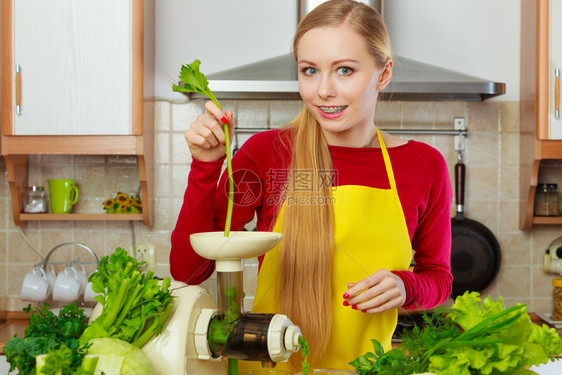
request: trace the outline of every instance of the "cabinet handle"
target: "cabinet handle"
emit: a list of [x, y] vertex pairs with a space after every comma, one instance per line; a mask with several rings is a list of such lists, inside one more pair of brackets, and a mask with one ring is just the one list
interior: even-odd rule
[[21, 67], [18, 63], [16, 66], [16, 94], [15, 92], [16, 98], [16, 113], [17, 115], [21, 115]]
[[560, 117], [560, 68], [555, 68], [554, 71], [554, 118], [558, 120]]

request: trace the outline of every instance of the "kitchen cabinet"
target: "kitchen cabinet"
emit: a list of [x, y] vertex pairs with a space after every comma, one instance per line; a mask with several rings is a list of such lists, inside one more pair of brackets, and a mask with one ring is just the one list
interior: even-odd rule
[[562, 216], [552, 217], [540, 217], [532, 215], [537, 185], [539, 173], [542, 161], [550, 159], [562, 159], [562, 123], [560, 109], [560, 83], [559, 70], [562, 70], [562, 3], [557, 0], [521, 0], [521, 58], [520, 145], [520, 162], [521, 166], [520, 183], [521, 202], [520, 213], [520, 228], [525, 229], [542, 224], [562, 224]]
[[[2, 0], [2, 154], [5, 158], [12, 203], [13, 219], [18, 226], [32, 220], [140, 220], [151, 226], [152, 217], [154, 90], [154, 0], [101, 0], [97, 1], [31, 0]], [[142, 214], [66, 214], [62, 215], [22, 213], [22, 194], [27, 182], [27, 167], [29, 154], [104, 155], [133, 155], [137, 157], [143, 205]]]

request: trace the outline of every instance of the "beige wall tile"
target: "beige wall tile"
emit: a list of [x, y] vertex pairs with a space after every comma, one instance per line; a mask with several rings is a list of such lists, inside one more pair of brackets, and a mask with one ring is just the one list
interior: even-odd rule
[[519, 137], [517, 134], [509, 133], [507, 134], [501, 134], [500, 137], [500, 162], [501, 166], [512, 166], [519, 167]]
[[269, 122], [269, 102], [261, 100], [242, 100], [238, 102], [238, 111], [236, 123], [237, 127], [242, 128], [268, 128]]
[[74, 164], [75, 166], [79, 166], [80, 168], [85, 165], [102, 165], [106, 163], [106, 157], [103, 155], [76, 155], [74, 158]]
[[5, 263], [0, 263], [0, 296], [8, 296], [8, 265]]
[[168, 164], [170, 161], [170, 154], [171, 150], [170, 145], [170, 133], [155, 133], [154, 154], [154, 164]]
[[401, 124], [401, 102], [397, 101], [393, 101], [379, 100], [376, 107], [375, 114], [375, 121], [376, 125], [382, 129], [387, 128], [400, 128]]
[[500, 110], [501, 120], [500, 125], [502, 133], [513, 133], [518, 134], [520, 127], [520, 107], [518, 102], [500, 102]]
[[104, 165], [85, 165], [78, 168], [77, 167], [75, 173], [76, 185], [78, 186], [79, 190], [80, 199], [87, 198], [97, 197], [99, 198], [106, 197], [105, 190], [104, 178], [106, 171]]
[[154, 130], [157, 132], [169, 132], [171, 128], [172, 122], [172, 103], [165, 101], [159, 101], [155, 103], [154, 110]]
[[7, 274], [7, 285], [8, 289], [7, 291], [9, 296], [19, 298], [21, 294], [21, 287], [26, 274], [32, 270], [33, 266], [29, 264], [12, 264], [8, 267]]
[[190, 165], [192, 157], [191, 156], [190, 151], [183, 133], [173, 133], [171, 137], [170, 143], [172, 155], [172, 163], [182, 165]]
[[517, 232], [515, 233], [509, 233], [505, 234], [501, 233], [495, 236], [500, 246], [502, 257], [502, 265], [529, 265], [531, 258], [531, 254], [529, 250], [531, 239], [529, 235], [522, 232]]
[[172, 121], [171, 128], [173, 131], [184, 132], [189, 128], [190, 124], [196, 120], [198, 115], [205, 112], [204, 108], [202, 104], [197, 102], [186, 102], [184, 103], [176, 103], [172, 104]]
[[180, 165], [172, 167], [172, 196], [175, 198], [183, 198], [185, 191], [187, 187], [189, 171], [189, 167]]
[[506, 298], [511, 298], [518, 299], [519, 303], [523, 299], [529, 299], [531, 294], [531, 277], [526, 277], [523, 275], [531, 275], [531, 267], [527, 265], [528, 266], [503, 266], [498, 274], [499, 284], [499, 293], [504, 296], [504, 303]]
[[296, 101], [292, 100], [288, 101], [280, 101], [271, 101], [269, 110], [270, 114], [270, 128], [278, 128], [285, 125], [294, 119], [298, 114], [303, 106], [301, 101]]
[[[132, 238], [131, 233], [126, 231], [121, 231], [117, 232], [113, 231], [107, 235], [106, 242], [106, 246], [104, 250], [104, 255], [109, 255], [113, 253], [117, 247], [121, 247], [129, 252], [132, 245]], [[139, 240], [135, 241], [139, 243]]]
[[7, 170], [6, 172], [6, 167], [5, 163], [4, 158], [0, 158], [0, 198], [9, 197], [10, 193], [6, 176]]
[[155, 168], [154, 173], [154, 195], [155, 199], [163, 198], [167, 198], [171, 196], [170, 173], [171, 167], [162, 165]]
[[518, 215], [513, 214], [518, 212], [519, 206], [519, 201], [500, 201], [499, 206], [500, 209], [499, 214], [499, 228], [500, 232], [514, 232], [519, 230], [519, 219]]
[[433, 102], [403, 102], [401, 107], [402, 117], [402, 128], [413, 129], [417, 129], [421, 128], [426, 129], [430, 129], [434, 128], [433, 107]]
[[154, 217], [153, 230], [168, 230], [176, 223], [171, 221], [170, 215], [171, 203], [171, 199], [161, 198], [154, 201]]
[[434, 102], [433, 107], [435, 127], [439, 129], [453, 129], [454, 125], [454, 118], [459, 117], [466, 118], [466, 107], [464, 102], [451, 102], [447, 101], [445, 102]]
[[0, 231], [2, 230], [6, 230], [8, 227], [8, 220], [11, 220], [9, 213], [12, 209], [11, 200], [9, 197], [4, 197], [0, 198]]
[[501, 167], [499, 171], [499, 199], [504, 200], [518, 200], [520, 196], [519, 195], [519, 167]]
[[493, 200], [497, 199], [498, 193], [498, 181], [499, 179], [497, 167], [484, 167], [472, 166], [466, 168], [465, 181], [465, 201], [469, 202], [470, 199], [487, 200]]
[[488, 101], [486, 102], [470, 102], [466, 104], [467, 112], [467, 120], [466, 124], [469, 131], [469, 138], [473, 132], [498, 132], [499, 126], [499, 106], [498, 102]]
[[[28, 244], [20, 233], [16, 231], [10, 231], [8, 235], [7, 247], [8, 255], [8, 263], [14, 263], [33, 264], [42, 260], [42, 257], [35, 252], [32, 247]], [[24, 232], [26, 237], [37, 247], [39, 243], [39, 233], [35, 232], [30, 233], [28, 230], [28, 232]]]
[[479, 222], [487, 227], [495, 234], [498, 230], [498, 210], [499, 206], [497, 201], [489, 200], [479, 200], [473, 199], [471, 200], [465, 200], [464, 215], [466, 217]]
[[531, 312], [548, 313], [552, 313], [553, 303], [551, 296], [550, 298], [533, 298], [532, 303], [532, 304], [528, 306], [528, 310], [527, 311]]
[[468, 168], [475, 166], [497, 166], [499, 155], [499, 138], [497, 133], [491, 132], [472, 132], [469, 128], [469, 132], [466, 143], [465, 162]]
[[542, 264], [538, 264], [533, 266], [532, 280], [532, 285], [533, 297], [540, 298], [552, 298], [553, 288], [552, 284], [552, 280], [561, 276], [559, 275], [557, 276], [543, 271]]
[[4, 264], [8, 262], [7, 240], [6, 232], [0, 232], [0, 264]]

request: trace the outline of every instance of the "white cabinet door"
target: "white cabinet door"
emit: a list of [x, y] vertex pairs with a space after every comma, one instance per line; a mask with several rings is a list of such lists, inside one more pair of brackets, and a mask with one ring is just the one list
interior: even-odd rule
[[21, 73], [21, 112], [16, 114], [16, 97], [14, 84], [14, 122], [13, 135], [126, 135], [131, 133], [131, 92], [132, 88], [131, 67], [131, 0], [13, 0], [13, 50], [14, 76], [18, 65]]
[[[560, 101], [562, 97], [561, 89], [559, 84], [558, 91], [558, 96], [555, 95], [555, 83], [556, 79], [555, 74], [557, 68], [560, 76], [562, 76], [562, 0], [550, 0], [550, 55], [549, 104], [549, 139], [562, 139], [562, 108], [560, 108]], [[555, 116], [555, 108], [557, 105], [560, 109], [558, 116]], [[556, 96], [558, 99], [558, 103], [555, 103]], [[562, 77], [557, 78], [559, 81]]]

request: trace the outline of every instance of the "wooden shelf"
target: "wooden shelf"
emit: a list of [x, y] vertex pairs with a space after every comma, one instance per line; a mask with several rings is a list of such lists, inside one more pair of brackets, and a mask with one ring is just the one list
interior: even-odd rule
[[61, 214], [52, 214], [48, 213], [39, 214], [21, 213], [19, 216], [21, 222], [29, 221], [143, 221], [143, 214], [108, 214], [104, 213], [96, 214], [83, 214], [79, 213]]
[[12, 213], [15, 224], [19, 226], [26, 225], [28, 221], [141, 221], [148, 226], [152, 226], [152, 220], [153, 200], [152, 196], [153, 172], [153, 166], [146, 166], [145, 155], [137, 155], [139, 167], [139, 176], [141, 189], [142, 209], [142, 213], [138, 214], [108, 214], [104, 213], [96, 214], [81, 213], [59, 214], [35, 214], [23, 213], [23, 196], [24, 190], [27, 185], [28, 175], [28, 154], [23, 155], [4, 155], [6, 166], [9, 186], [11, 191]]
[[562, 224], [562, 216], [554, 216], [550, 217], [542, 216], [534, 216], [532, 221], [533, 225], [538, 224], [554, 224], [554, 225], [558, 224]]

